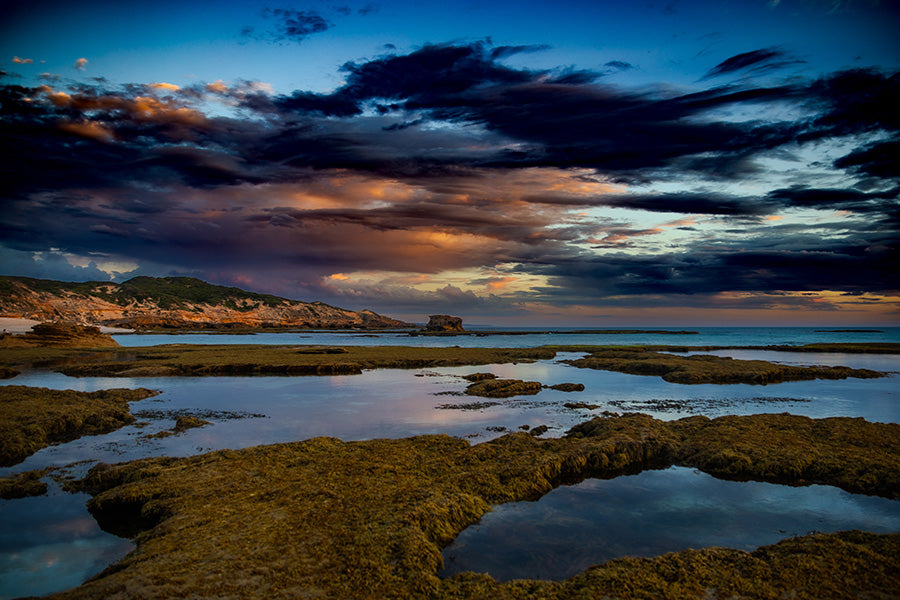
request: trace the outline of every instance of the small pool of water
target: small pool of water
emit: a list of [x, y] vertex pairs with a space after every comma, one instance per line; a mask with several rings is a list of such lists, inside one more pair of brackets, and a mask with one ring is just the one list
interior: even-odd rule
[[13, 598], [54, 593], [78, 586], [89, 576], [98, 573], [121, 558], [135, 547], [133, 542], [102, 531], [97, 523], [84, 507], [90, 495], [82, 493], [72, 494], [63, 492], [51, 481], [48, 495], [9, 501], [0, 499], [0, 516], [4, 523], [15, 523], [15, 527], [5, 526], [0, 528], [0, 598]]
[[535, 502], [519, 502], [497, 506], [478, 523], [464, 530], [443, 553], [445, 569], [439, 574], [444, 577], [467, 571], [488, 573], [497, 580], [506, 581], [519, 578], [561, 580], [572, 576], [591, 566], [619, 557], [649, 557], [686, 549], [719, 546], [749, 551], [788, 538], [812, 533], [860, 529], [877, 533], [900, 532], [900, 501], [853, 494], [828, 486], [791, 487], [766, 483], [725, 481], [689, 468], [675, 467], [607, 480], [589, 479], [576, 485], [557, 488]]

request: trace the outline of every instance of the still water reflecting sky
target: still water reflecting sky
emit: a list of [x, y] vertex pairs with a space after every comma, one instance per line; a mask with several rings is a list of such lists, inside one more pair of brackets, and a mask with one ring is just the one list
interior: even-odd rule
[[757, 482], [724, 481], [685, 467], [672, 467], [661, 471], [649, 471], [610, 480], [589, 479], [577, 485], [558, 487], [537, 501], [503, 504], [485, 515], [479, 523], [464, 530], [443, 553], [445, 564], [442, 577], [466, 571], [485, 572], [499, 580], [530, 578], [561, 580], [576, 574], [590, 566], [623, 556], [650, 557], [685, 549], [718, 546], [750, 551], [785, 538], [813, 533], [859, 529], [882, 533], [900, 531], [900, 501], [851, 494], [836, 488], [824, 486], [793, 487]]

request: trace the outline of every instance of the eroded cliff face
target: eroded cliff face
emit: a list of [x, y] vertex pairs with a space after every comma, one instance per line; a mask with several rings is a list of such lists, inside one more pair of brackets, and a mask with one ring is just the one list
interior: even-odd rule
[[170, 328], [177, 329], [238, 328], [351, 328], [368, 329], [409, 327], [413, 325], [366, 310], [354, 311], [335, 307], [319, 302], [308, 303], [218, 286], [188, 278], [139, 278], [120, 284], [107, 282], [69, 283], [8, 277], [0, 280], [0, 316], [28, 318], [43, 321], [73, 321], [87, 324], [140, 329]]

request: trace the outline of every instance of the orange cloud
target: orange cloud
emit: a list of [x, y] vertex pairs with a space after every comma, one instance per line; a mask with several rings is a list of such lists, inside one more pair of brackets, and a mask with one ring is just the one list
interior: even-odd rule
[[229, 88], [225, 82], [221, 80], [217, 80], [216, 82], [210, 83], [205, 86], [207, 92], [219, 94], [223, 94], [227, 93]]
[[63, 123], [59, 125], [61, 130], [77, 135], [105, 142], [112, 142], [115, 138], [114, 133], [111, 129], [100, 123], [85, 120], [80, 122], [75, 122]]
[[155, 89], [160, 89], [168, 91], [177, 91], [181, 88], [177, 85], [164, 82], [159, 82], [155, 83], [151, 83], [148, 87]]
[[516, 277], [494, 277], [489, 279], [486, 283], [486, 287], [491, 291], [497, 291], [502, 289], [506, 287], [511, 283], [516, 281], [520, 278]]
[[14, 56], [12, 60], [13, 63], [22, 64], [33, 64], [33, 59], [27, 58], [28, 59], [17, 57], [19, 56]]
[[88, 62], [89, 62], [88, 59], [84, 58], [80, 58], [75, 61], [74, 68], [77, 70], [84, 71]]

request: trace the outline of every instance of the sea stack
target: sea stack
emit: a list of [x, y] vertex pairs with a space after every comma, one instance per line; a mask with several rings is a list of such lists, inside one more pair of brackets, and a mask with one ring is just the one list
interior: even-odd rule
[[425, 331], [434, 332], [464, 332], [465, 330], [462, 325], [462, 319], [459, 317], [455, 317], [447, 315], [429, 315], [429, 321], [425, 328]]

